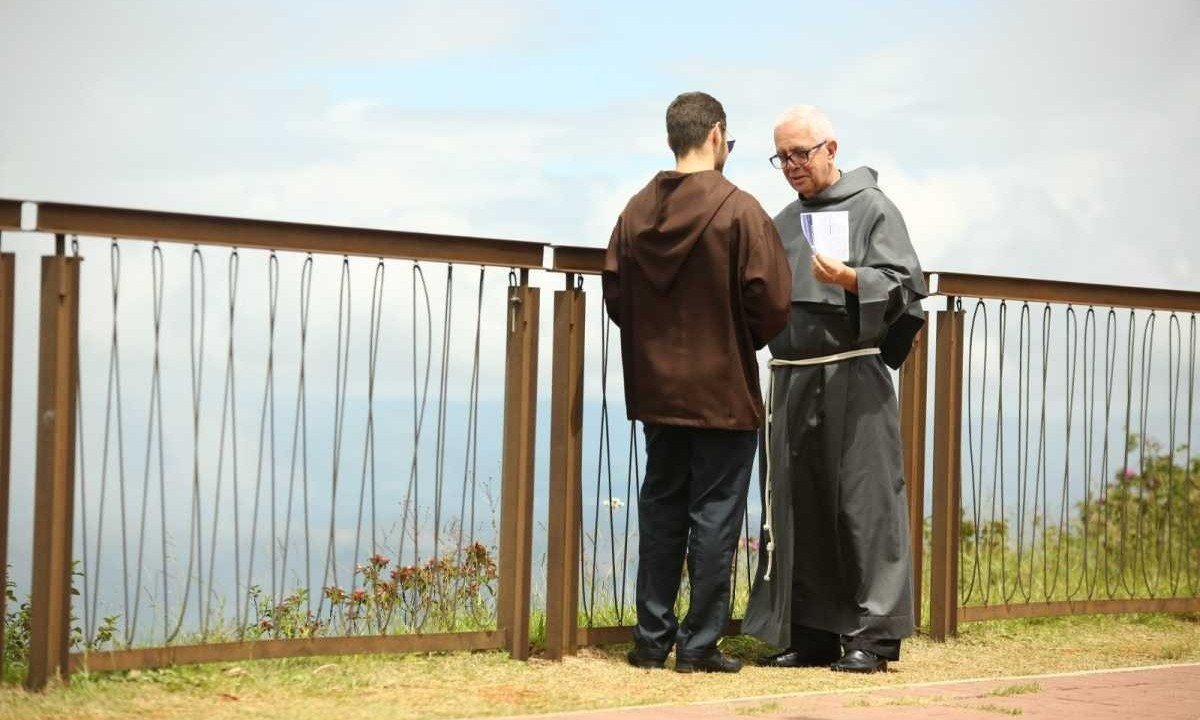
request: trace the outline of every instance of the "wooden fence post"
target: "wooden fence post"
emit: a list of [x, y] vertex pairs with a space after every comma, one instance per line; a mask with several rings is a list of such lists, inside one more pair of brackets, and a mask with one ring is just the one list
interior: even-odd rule
[[936, 362], [933, 494], [930, 633], [933, 639], [941, 641], [956, 634], [958, 602], [958, 554], [961, 517], [961, 440], [963, 361], [963, 312], [955, 308], [955, 297], [947, 297], [947, 309], [938, 313], [938, 328]]
[[0, 677], [3, 677], [6, 664], [6, 653], [5, 620], [7, 616], [6, 599], [8, 557], [7, 553], [10, 494], [12, 394], [13, 367], [15, 254], [3, 252], [0, 256]]
[[529, 654], [529, 621], [532, 562], [532, 541], [537, 390], [538, 334], [540, 291], [528, 285], [528, 270], [521, 270], [519, 283], [509, 287], [503, 444], [499, 579], [497, 607], [498, 628], [506, 632], [507, 646], [513, 659], [526, 659]]
[[913, 603], [915, 624], [920, 627], [922, 621], [925, 477], [928, 368], [928, 323], [917, 335], [909, 355], [900, 370], [900, 389], [901, 435], [904, 457], [904, 475], [908, 490], [910, 543], [913, 571]]
[[65, 257], [62, 251], [63, 238], [58, 236], [59, 254], [42, 258], [42, 278], [38, 385], [37, 456], [34, 519], [33, 571], [31, 599], [31, 629], [27, 688], [42, 689], [55, 676], [66, 678], [69, 672], [68, 655], [70, 634], [72, 530], [74, 515], [76, 404], [76, 384], [78, 357], [79, 257]]
[[584, 356], [586, 298], [582, 288], [572, 287], [575, 275], [568, 273], [566, 277], [567, 290], [555, 292], [555, 313], [551, 421], [547, 565], [547, 654], [552, 660], [575, 654], [578, 644], [578, 628], [580, 537], [582, 517], [582, 443]]

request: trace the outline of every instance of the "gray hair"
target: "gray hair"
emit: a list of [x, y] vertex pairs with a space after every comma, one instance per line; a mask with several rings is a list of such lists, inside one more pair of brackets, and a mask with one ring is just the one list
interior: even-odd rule
[[796, 123], [810, 128], [814, 134], [824, 140], [836, 140], [836, 135], [832, 123], [825, 113], [815, 106], [807, 104], [801, 104], [789, 108], [779, 115], [774, 124], [775, 129], [786, 124]]

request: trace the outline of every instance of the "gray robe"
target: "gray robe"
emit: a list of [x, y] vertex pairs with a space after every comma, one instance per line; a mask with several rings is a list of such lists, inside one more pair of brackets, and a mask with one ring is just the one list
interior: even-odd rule
[[[772, 488], [771, 517], [774, 545], [771, 578], [766, 581], [768, 533], [761, 532], [758, 569], [742, 630], [776, 647], [789, 646], [791, 623], [848, 636], [895, 639], [910, 636], [913, 629], [912, 578], [897, 399], [888, 366], [900, 366], [925, 318], [919, 302], [928, 292], [900, 213], [878, 188], [875, 170], [863, 167], [847, 173], [820, 194], [791, 203], [774, 219], [793, 269], [793, 305], [788, 327], [769, 344], [773, 357], [793, 361], [878, 346], [882, 354], [814, 366], [774, 367], [769, 446]], [[811, 250], [801, 229], [801, 212], [849, 211], [850, 264], [858, 273], [858, 294], [816, 281], [810, 268]]]

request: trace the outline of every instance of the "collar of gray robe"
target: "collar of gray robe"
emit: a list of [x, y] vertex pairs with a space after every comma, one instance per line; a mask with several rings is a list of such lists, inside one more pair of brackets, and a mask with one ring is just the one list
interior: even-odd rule
[[810, 199], [798, 193], [799, 200], [807, 206], [818, 206], [838, 202], [849, 198], [865, 189], [877, 188], [878, 172], [872, 168], [863, 166], [847, 172], [843, 172], [837, 181]]

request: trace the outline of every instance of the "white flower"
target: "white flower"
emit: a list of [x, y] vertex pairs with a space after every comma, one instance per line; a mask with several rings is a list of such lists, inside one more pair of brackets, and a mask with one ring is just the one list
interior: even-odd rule
[[606, 507], [614, 509], [619, 509], [624, 507], [624, 503], [622, 499], [616, 497], [612, 497], [607, 500], [601, 502], [601, 504]]

